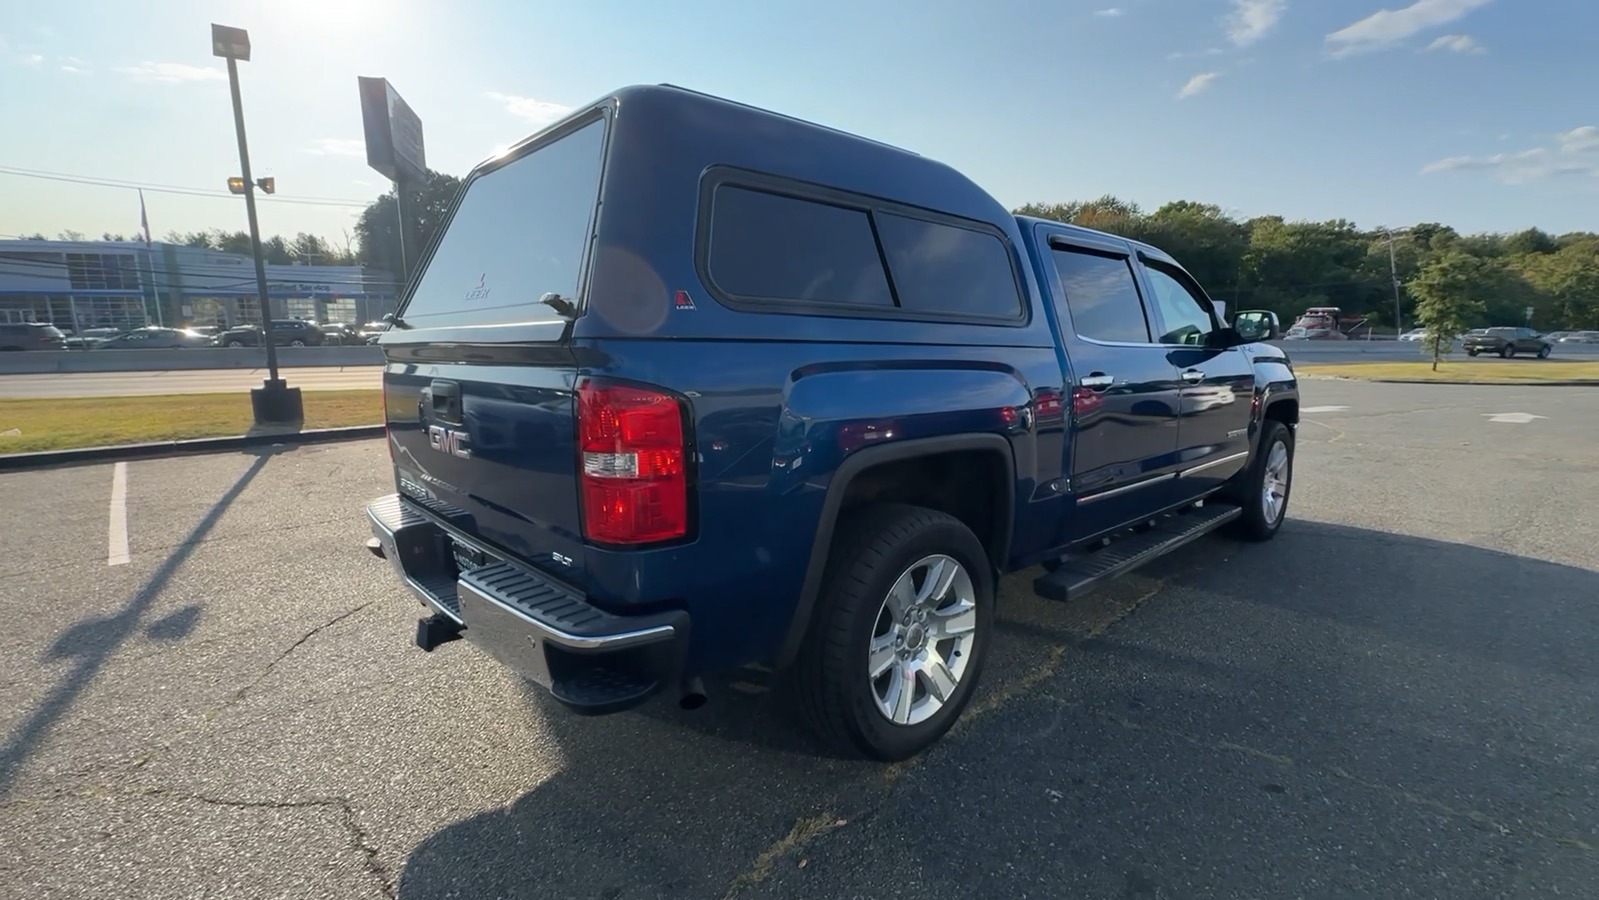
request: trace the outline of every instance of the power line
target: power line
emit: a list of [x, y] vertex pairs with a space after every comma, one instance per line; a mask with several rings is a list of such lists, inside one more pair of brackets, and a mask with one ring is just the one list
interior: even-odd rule
[[[228, 191], [169, 185], [155, 185], [129, 181], [27, 169], [0, 164], [0, 175], [7, 175], [76, 184], [134, 190], [140, 189], [151, 192], [219, 199], [231, 199], [235, 196]], [[282, 197], [274, 195], [262, 195], [257, 198], [262, 201], [302, 205], [356, 208], [364, 208], [371, 203], [349, 199], [314, 197]]]

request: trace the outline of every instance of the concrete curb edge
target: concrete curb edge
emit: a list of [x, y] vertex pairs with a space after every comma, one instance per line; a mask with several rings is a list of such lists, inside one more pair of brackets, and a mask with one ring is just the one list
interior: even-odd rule
[[337, 428], [315, 429], [291, 433], [272, 433], [60, 450], [0, 454], [0, 472], [53, 468], [183, 455], [215, 453], [277, 445], [290, 446], [378, 438], [385, 434], [385, 425], [371, 425]]

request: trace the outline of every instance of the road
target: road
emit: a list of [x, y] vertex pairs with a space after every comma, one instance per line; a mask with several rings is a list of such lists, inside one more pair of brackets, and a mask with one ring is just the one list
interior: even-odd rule
[[409, 644], [419, 609], [363, 548], [362, 503], [390, 488], [381, 442], [338, 445], [0, 475], [9, 528], [0, 531], [0, 593], [11, 602], [0, 654], [0, 886], [0, 895], [61, 898], [252, 897], [850, 898], [927, 896], [1134, 898], [1213, 897], [1582, 897], [1599, 885], [1599, 556], [1599, 453], [1592, 440], [1599, 402], [1593, 390], [1307, 383], [1295, 488], [1284, 530], [1266, 546], [1209, 538], [1076, 604], [1031, 598], [1026, 574], [1003, 582], [1002, 627], [978, 697], [960, 726], [925, 756], [895, 767], [824, 758], [793, 725], [763, 672], [712, 680], [709, 706], [684, 714], [664, 702], [636, 713], [589, 720], [565, 714], [464, 642], [424, 655]]
[[[0, 399], [119, 396], [219, 392], [241, 392], [260, 385], [268, 373], [263, 369], [202, 369], [125, 372], [65, 373], [27, 375], [0, 375]], [[1415, 344], [1353, 341], [1344, 343], [1299, 341], [1282, 343], [1298, 365], [1321, 365], [1360, 362], [1410, 361], [1421, 357]], [[290, 384], [311, 391], [380, 388], [380, 369], [375, 366], [329, 366], [279, 369], [281, 374]], [[1560, 345], [1555, 359], [1599, 360], [1599, 345]], [[1530, 364], [1530, 360], [1478, 360], [1482, 365]]]

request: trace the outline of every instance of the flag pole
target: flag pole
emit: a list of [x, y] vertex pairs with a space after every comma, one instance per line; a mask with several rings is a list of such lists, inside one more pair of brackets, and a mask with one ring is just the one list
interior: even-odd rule
[[142, 189], [139, 189], [140, 215], [140, 226], [144, 245], [146, 251], [145, 256], [150, 275], [150, 283], [155, 305], [157, 324], [164, 327], [164, 318], [159, 287], [156, 283], [156, 270], [145, 202]]

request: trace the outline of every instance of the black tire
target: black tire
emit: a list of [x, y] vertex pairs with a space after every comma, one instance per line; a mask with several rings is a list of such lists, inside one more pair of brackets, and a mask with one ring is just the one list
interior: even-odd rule
[[1475, 349], [1472, 349], [1467, 351], [1468, 356], [1475, 357], [1479, 355], [1479, 351]]
[[1500, 352], [1500, 356], [1503, 358], [1508, 359], [1513, 357], [1515, 353], [1514, 347], [1507, 344]]
[[[851, 513], [838, 529], [808, 633], [791, 672], [800, 713], [817, 736], [839, 753], [888, 761], [910, 758], [934, 743], [951, 727], [968, 704], [980, 676], [994, 624], [995, 588], [991, 564], [980, 541], [964, 524], [949, 514], [910, 505], [878, 504]], [[959, 563], [971, 578], [977, 624], [965, 670], [947, 701], [924, 721], [909, 725], [895, 724], [879, 710], [868, 670], [868, 650], [885, 599], [898, 578], [918, 561], [933, 554], [945, 554]]]
[[1545, 344], [1541, 346], [1538, 352], [1538, 359], [1548, 359], [1552, 353], [1552, 345]]
[[[1229, 530], [1234, 536], [1244, 540], [1259, 542], [1270, 540], [1276, 534], [1285, 518], [1293, 483], [1294, 432], [1282, 422], [1274, 419], [1266, 419], [1263, 424], [1257, 451], [1249, 466], [1243, 473], [1237, 488], [1228, 499], [1238, 502], [1242, 509], [1242, 515], [1229, 524]], [[1286, 454], [1287, 482], [1275, 520], [1269, 520], [1263, 500], [1267, 464], [1274, 449], [1280, 442]]]

